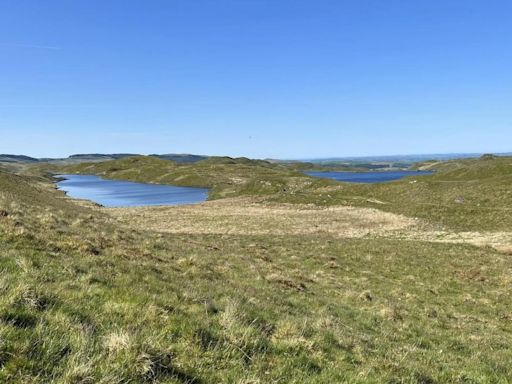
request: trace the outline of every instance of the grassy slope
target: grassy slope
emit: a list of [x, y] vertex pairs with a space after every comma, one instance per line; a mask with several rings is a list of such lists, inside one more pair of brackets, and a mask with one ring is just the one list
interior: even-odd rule
[[243, 195], [265, 195], [277, 193], [284, 188], [287, 183], [300, 183], [307, 178], [292, 167], [281, 165], [272, 164], [268, 162], [259, 160], [251, 160], [244, 158], [235, 159], [219, 157], [215, 157], [192, 164], [178, 164], [170, 161], [148, 157], [139, 156], [119, 160], [100, 163], [87, 163], [63, 168], [62, 172], [72, 172], [97, 174], [108, 178], [176, 185], [211, 188], [210, 199]]
[[[42, 179], [0, 173], [0, 229], [0, 382], [24, 383], [55, 382], [77, 383], [156, 382], [160, 383], [269, 382], [322, 383], [332, 382], [477, 383], [506, 382], [511, 375], [512, 341], [510, 278], [512, 259], [489, 249], [460, 245], [378, 239], [341, 239], [324, 235], [230, 235], [162, 234], [121, 227], [101, 210], [81, 206], [51, 189]], [[317, 184], [309, 191], [294, 194], [309, 199], [324, 193]], [[277, 195], [290, 201], [289, 191]], [[328, 182], [321, 188], [328, 189], [338, 185]]]
[[512, 226], [512, 215], [508, 214], [512, 207], [512, 157], [501, 157], [492, 160], [478, 159], [457, 160], [432, 164], [427, 167], [436, 171], [433, 175], [407, 178], [399, 181], [381, 184], [365, 185], [330, 183], [330, 186], [313, 186], [297, 192], [286, 193], [276, 196], [275, 200], [280, 201], [334, 205], [345, 204], [359, 206], [370, 206], [384, 210], [424, 219], [443, 227], [447, 227], [458, 230], [478, 231], [495, 230], [509, 230]]

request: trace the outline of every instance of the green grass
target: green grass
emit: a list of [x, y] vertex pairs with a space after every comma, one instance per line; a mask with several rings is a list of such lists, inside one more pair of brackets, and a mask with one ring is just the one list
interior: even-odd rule
[[[166, 254], [157, 261], [97, 260], [93, 258], [49, 257], [20, 247], [15, 248], [17, 260], [29, 260], [22, 269], [14, 262], [2, 261], [2, 268], [11, 274], [10, 280], [4, 283], [2, 336], [5, 348], [1, 377], [8, 382], [26, 382], [33, 378], [74, 382], [186, 382], [185, 378], [195, 378], [196, 382], [239, 382], [258, 378], [266, 382], [341, 382], [395, 381], [412, 382], [493, 382], [510, 376], [510, 329], [499, 323], [506, 320], [510, 309], [508, 294], [484, 293], [501, 288], [496, 270], [501, 266], [491, 255], [471, 249], [451, 249], [445, 245], [432, 248], [392, 243], [366, 244], [349, 240], [334, 247], [322, 257], [303, 265], [283, 253], [272, 267], [258, 257], [262, 246], [271, 253], [285, 244], [293, 244], [288, 253], [298, 252], [310, 258], [319, 245], [310, 239], [229, 238], [230, 246], [223, 247], [219, 257], [197, 247], [170, 247], [182, 256], [176, 260]], [[482, 276], [495, 275], [489, 282], [461, 275], [450, 281], [469, 263], [475, 274], [481, 267], [472, 263], [477, 259], [494, 266]], [[445, 255], [435, 267], [418, 273], [418, 259], [428, 266], [435, 251]], [[256, 244], [257, 248], [240, 261], [240, 245]], [[455, 255], [465, 258], [445, 271], [446, 259]], [[374, 256], [362, 263], [355, 255], [363, 252]], [[333, 261], [342, 264], [341, 271], [324, 265]], [[393, 267], [385, 260], [392, 256], [401, 267]], [[317, 274], [323, 272], [322, 280], [311, 278], [311, 267]], [[200, 239], [220, 244], [221, 238]], [[264, 276], [258, 279], [253, 276], [257, 268]], [[379, 274], [367, 273], [374, 268], [380, 268]], [[181, 236], [173, 241], [187, 243]]]
[[[512, 375], [512, 318], [511, 283], [512, 259], [491, 249], [462, 245], [372, 238], [344, 239], [327, 235], [228, 235], [168, 234], [123, 227], [103, 210], [79, 204], [56, 192], [44, 178], [0, 172], [0, 382], [17, 383], [338, 383], [507, 383]], [[487, 204], [498, 208], [509, 203], [505, 190], [508, 160], [500, 160], [496, 167], [475, 163], [442, 165], [448, 168], [413, 185], [407, 181], [377, 186], [358, 186], [311, 180], [289, 169], [271, 165], [225, 164], [200, 164], [191, 168], [137, 158], [116, 162], [82, 166], [77, 170], [133, 180], [169, 182], [180, 172], [195, 177], [220, 195], [249, 195], [260, 192], [258, 178], [264, 174], [269, 185], [258, 196], [275, 201], [328, 204], [373, 205], [363, 199], [373, 198], [394, 201], [381, 208], [406, 213], [430, 215], [433, 210], [407, 206], [415, 195], [422, 203], [439, 195], [449, 203], [453, 180], [461, 180], [467, 202], [483, 188], [496, 198]], [[452, 225], [464, 227], [459, 220], [480, 220], [490, 228], [502, 229], [501, 224], [482, 214], [463, 210], [460, 219], [432, 215], [434, 224], [447, 219]], [[228, 181], [245, 175], [244, 184], [233, 187]], [[420, 187], [421, 193], [408, 193], [408, 187]], [[484, 167], [481, 173], [472, 167]]]

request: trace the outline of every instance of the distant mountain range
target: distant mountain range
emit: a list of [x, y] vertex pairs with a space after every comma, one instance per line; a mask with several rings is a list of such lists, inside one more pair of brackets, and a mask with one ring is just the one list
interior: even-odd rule
[[[0, 154], [0, 163], [30, 163], [45, 162], [61, 164], [73, 164], [85, 162], [95, 162], [113, 160], [134, 156], [138, 156], [139, 154], [124, 153], [114, 154], [96, 154], [78, 154], [72, 155], [66, 158], [36, 158], [22, 155]], [[174, 161], [180, 163], [192, 163], [209, 158], [209, 156], [205, 156], [188, 154], [152, 154], [148, 156]]]
[[0, 154], [0, 162], [9, 163], [16, 163], [20, 162], [27, 163], [39, 162], [40, 160], [41, 159], [34, 158], [27, 156], [22, 155], [18, 155]]
[[[302, 159], [298, 160], [266, 159], [265, 160], [272, 163], [298, 163], [305, 162], [325, 165], [348, 164], [410, 164], [430, 160], [447, 160], [461, 158], [481, 157], [482, 153], [453, 153], [451, 154], [427, 154], [405, 155], [370, 156], [352, 157], [339, 157]], [[114, 160], [132, 156], [138, 156], [139, 154], [128, 153], [106, 154], [92, 153], [94, 154], [75, 154], [65, 158], [36, 158], [24, 155], [0, 154], [0, 163], [31, 163], [46, 162], [58, 164], [76, 164], [86, 162], [96, 162]], [[218, 161], [223, 158], [219, 157], [189, 154], [152, 154], [148, 156], [169, 160], [179, 163], [194, 163], [202, 160], [209, 159]], [[512, 152], [507, 153], [499, 153], [494, 155], [501, 156], [512, 156]]]

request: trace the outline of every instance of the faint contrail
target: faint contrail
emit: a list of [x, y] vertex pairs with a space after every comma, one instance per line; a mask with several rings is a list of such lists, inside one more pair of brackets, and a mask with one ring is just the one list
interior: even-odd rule
[[42, 49], [47, 50], [61, 50], [61, 48], [57, 46], [42, 45], [28, 44], [0, 44], [2, 46], [25, 48]]

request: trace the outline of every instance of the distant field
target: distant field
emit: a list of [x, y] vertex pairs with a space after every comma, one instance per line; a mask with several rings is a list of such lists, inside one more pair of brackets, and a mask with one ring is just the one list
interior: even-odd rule
[[[512, 158], [473, 159], [419, 164], [437, 172], [433, 175], [377, 185], [354, 185], [310, 178], [300, 172], [301, 167], [240, 159], [217, 159], [182, 165], [165, 160], [140, 157], [62, 168], [39, 165], [0, 171], [0, 383], [339, 383], [486, 383], [507, 382], [512, 375], [512, 297], [512, 234], [510, 228]], [[211, 187], [211, 201], [196, 206], [108, 209], [69, 199], [55, 189], [45, 174], [45, 170], [92, 173], [117, 179]]]

